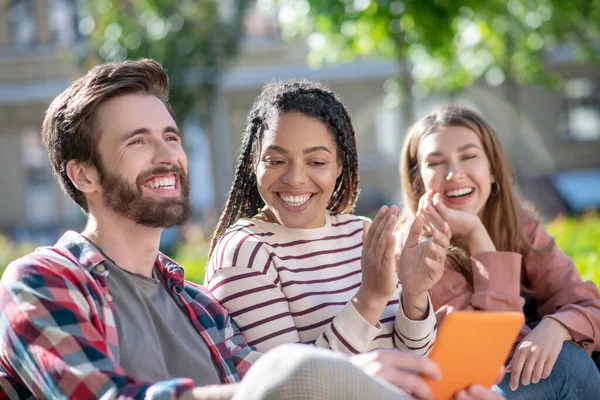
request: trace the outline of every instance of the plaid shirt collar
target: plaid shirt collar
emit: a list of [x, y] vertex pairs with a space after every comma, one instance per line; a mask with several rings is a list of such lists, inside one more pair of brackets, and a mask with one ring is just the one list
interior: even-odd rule
[[[105, 277], [109, 274], [110, 263], [107, 263], [107, 258], [100, 249], [84, 236], [74, 231], [68, 231], [59, 239], [54, 248], [62, 248], [71, 253], [77, 263], [83, 268], [92, 274]], [[162, 253], [158, 252], [155, 265], [162, 275], [169, 289], [174, 290], [178, 292], [184, 289], [184, 271], [182, 267], [174, 261]]]

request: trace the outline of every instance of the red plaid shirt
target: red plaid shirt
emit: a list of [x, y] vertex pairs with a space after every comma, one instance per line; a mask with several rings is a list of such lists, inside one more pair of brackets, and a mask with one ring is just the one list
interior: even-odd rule
[[[13, 262], [7, 267], [0, 284], [0, 399], [49, 398], [95, 399], [100, 398], [130, 398], [173, 399], [193, 387], [193, 382], [186, 378], [157, 382], [144, 382], [127, 375], [116, 362], [119, 344], [111, 300], [106, 281], [109, 271], [103, 255], [81, 235], [70, 231], [63, 236], [54, 247], [38, 248], [34, 253]], [[161, 272], [174, 299], [182, 308], [208, 346], [223, 383], [236, 383], [259, 355], [248, 345], [227, 313], [205, 288], [184, 280], [184, 269], [160, 252], [155, 264]]]

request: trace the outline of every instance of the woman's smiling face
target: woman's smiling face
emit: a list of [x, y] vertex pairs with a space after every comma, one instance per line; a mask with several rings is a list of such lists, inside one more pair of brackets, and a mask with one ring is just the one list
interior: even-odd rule
[[491, 172], [490, 162], [485, 152], [481, 141], [478, 135], [470, 129], [462, 126], [445, 126], [423, 138], [419, 144], [418, 155], [418, 164], [425, 191], [431, 190], [442, 195], [443, 202], [447, 207], [472, 213], [480, 216], [491, 193], [491, 185], [496, 181]]
[[258, 190], [264, 202], [283, 226], [291, 228], [314, 228], [324, 226], [326, 207], [335, 189], [336, 181], [342, 170], [342, 166], [338, 162], [338, 153], [336, 144], [327, 126], [320, 121], [297, 112], [280, 114], [276, 126], [269, 130], [265, 131], [262, 136], [256, 169]]

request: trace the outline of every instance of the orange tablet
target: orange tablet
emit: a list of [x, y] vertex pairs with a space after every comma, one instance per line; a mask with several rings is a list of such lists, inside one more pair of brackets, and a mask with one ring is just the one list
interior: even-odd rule
[[425, 379], [432, 389], [436, 400], [450, 400], [456, 392], [473, 384], [480, 384], [489, 388], [495, 383], [519, 332], [524, 323], [523, 313], [516, 312], [455, 311], [446, 316], [439, 329], [435, 343], [429, 357], [440, 366], [443, 378], [439, 381]]

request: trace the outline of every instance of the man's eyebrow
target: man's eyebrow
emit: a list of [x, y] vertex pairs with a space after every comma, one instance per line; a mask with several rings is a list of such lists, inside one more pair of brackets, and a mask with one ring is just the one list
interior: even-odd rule
[[325, 146], [315, 146], [303, 150], [303, 154], [307, 154], [312, 153], [318, 151], [325, 151], [331, 154], [333, 153]]
[[[151, 130], [145, 127], [143, 127], [127, 132], [122, 136], [121, 141], [126, 141], [135, 136], [141, 134], [149, 134]], [[163, 131], [163, 133], [168, 132], [173, 133], [179, 136], [181, 136], [180, 132], [176, 127], [172, 126], [167, 126]]]
[[267, 148], [267, 150], [273, 150], [283, 154], [289, 154], [289, 151], [286, 149], [282, 147], [275, 145], [269, 145]]

